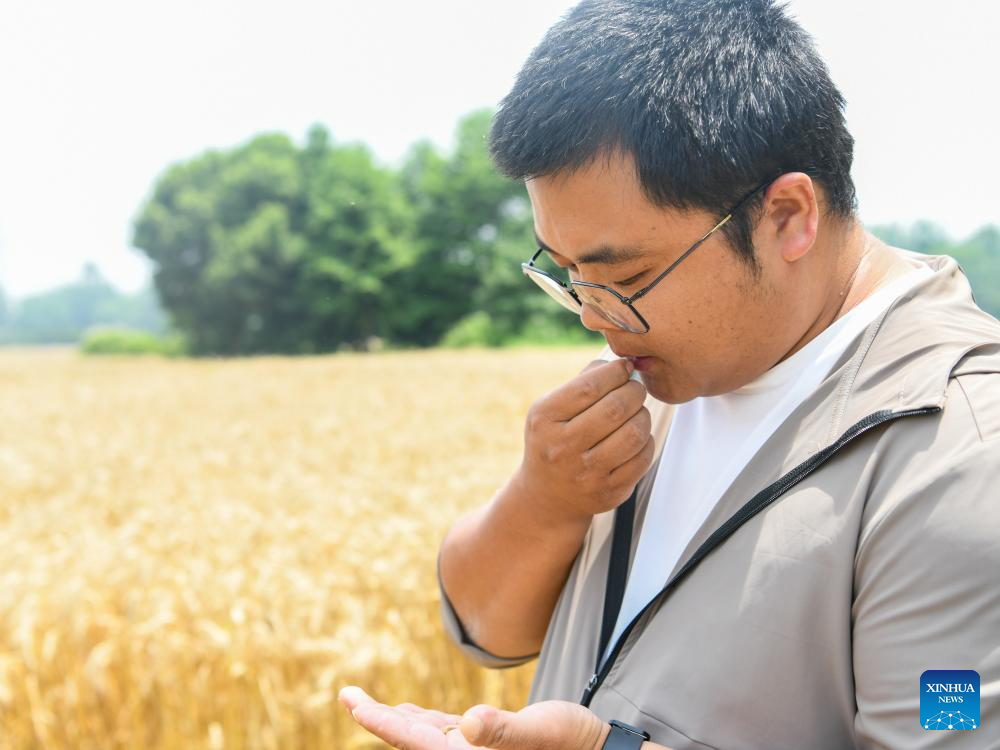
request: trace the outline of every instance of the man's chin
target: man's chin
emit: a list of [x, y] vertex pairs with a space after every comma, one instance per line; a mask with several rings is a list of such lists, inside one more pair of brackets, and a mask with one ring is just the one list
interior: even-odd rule
[[642, 372], [640, 376], [648, 395], [661, 402], [674, 405], [693, 400], [697, 395], [670, 383], [661, 373]]

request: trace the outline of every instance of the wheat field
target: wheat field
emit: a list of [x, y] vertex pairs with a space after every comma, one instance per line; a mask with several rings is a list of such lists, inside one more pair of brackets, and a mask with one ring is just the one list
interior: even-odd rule
[[483, 701], [515, 709], [524, 703], [532, 667], [488, 672], [466, 662], [441, 632], [434, 562], [439, 542], [458, 513], [488, 500], [521, 459], [524, 414], [532, 401], [579, 372], [599, 348], [541, 350], [392, 352], [321, 357], [194, 361], [151, 358], [86, 358], [69, 351], [0, 351], [0, 750], [55, 749], [114, 750], [378, 748], [383, 746], [357, 728], [335, 697], [341, 685], [355, 682], [386, 703], [411, 701], [456, 712]]

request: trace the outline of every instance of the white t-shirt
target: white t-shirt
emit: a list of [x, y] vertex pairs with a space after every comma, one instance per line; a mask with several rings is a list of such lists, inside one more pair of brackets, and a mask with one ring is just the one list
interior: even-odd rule
[[604, 658], [629, 622], [661, 590], [684, 549], [727, 488], [781, 423], [817, 388], [855, 337], [916, 283], [934, 272], [924, 263], [876, 291], [792, 355], [746, 385], [723, 395], [697, 398], [677, 406], [662, 451], [619, 616]]

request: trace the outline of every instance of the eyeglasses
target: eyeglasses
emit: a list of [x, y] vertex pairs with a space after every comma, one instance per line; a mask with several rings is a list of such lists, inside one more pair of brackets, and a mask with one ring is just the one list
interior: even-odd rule
[[562, 306], [581, 316], [584, 304], [590, 305], [601, 317], [624, 330], [633, 333], [646, 333], [651, 328], [632, 303], [647, 294], [689, 255], [729, 221], [740, 208], [755, 195], [773, 182], [774, 177], [760, 184], [738, 201], [722, 219], [649, 284], [629, 297], [624, 296], [610, 287], [590, 282], [571, 280], [569, 285], [557, 277], [537, 267], [534, 262], [545, 249], [540, 247], [528, 262], [521, 264], [523, 272]]

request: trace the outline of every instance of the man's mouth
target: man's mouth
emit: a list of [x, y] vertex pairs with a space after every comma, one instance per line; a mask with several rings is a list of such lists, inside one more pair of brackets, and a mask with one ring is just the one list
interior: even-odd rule
[[608, 344], [614, 354], [619, 357], [631, 361], [636, 370], [641, 371], [646, 371], [650, 369], [656, 361], [656, 357], [623, 352], [618, 350], [613, 346]]
[[645, 358], [651, 359], [652, 357], [635, 353], [631, 353], [618, 350], [617, 348], [609, 343], [608, 346], [617, 357], [633, 360]]
[[646, 371], [650, 369], [656, 361], [656, 357], [646, 356], [626, 356], [626, 358], [632, 362], [636, 370], [641, 371]]

